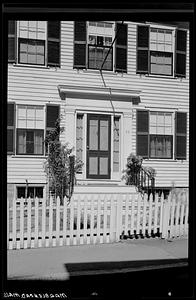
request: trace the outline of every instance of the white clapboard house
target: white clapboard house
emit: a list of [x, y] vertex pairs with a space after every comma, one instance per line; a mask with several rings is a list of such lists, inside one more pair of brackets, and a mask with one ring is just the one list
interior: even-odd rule
[[126, 186], [122, 178], [122, 171], [126, 165], [128, 154], [133, 153], [144, 157], [143, 165], [156, 169], [155, 189], [169, 191], [173, 184], [177, 187], [188, 187], [189, 129], [189, 30], [186, 23], [160, 23], [120, 21], [17, 21], [10, 20], [8, 26], [8, 94], [7, 153], [7, 190], [9, 199], [24, 197], [27, 182], [29, 196], [43, 198], [47, 192], [47, 180], [43, 165], [47, 155], [44, 143], [46, 132], [53, 128], [57, 117], [62, 114], [62, 125], [65, 129], [61, 136], [62, 143], [68, 143], [75, 148], [75, 153], [84, 163], [82, 170], [77, 175], [76, 192], [91, 190], [98, 193], [104, 189], [116, 191], [132, 188]]

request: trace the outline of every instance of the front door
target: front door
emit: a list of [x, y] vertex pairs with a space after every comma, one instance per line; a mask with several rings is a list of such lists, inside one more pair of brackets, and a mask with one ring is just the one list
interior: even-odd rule
[[110, 179], [110, 165], [111, 131], [111, 115], [102, 115], [88, 114], [87, 119], [87, 178], [102, 179]]

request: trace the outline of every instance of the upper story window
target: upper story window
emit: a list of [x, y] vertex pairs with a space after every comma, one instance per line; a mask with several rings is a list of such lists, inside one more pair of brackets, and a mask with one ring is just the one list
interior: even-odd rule
[[8, 62], [14, 62], [20, 64], [30, 65], [49, 66], [60, 66], [60, 21], [23, 21], [8, 21]]
[[150, 73], [152, 74], [173, 75], [173, 51], [174, 49], [173, 44], [174, 46], [173, 39], [173, 32], [170, 30], [165, 30], [153, 28], [151, 28], [150, 31]]
[[171, 76], [186, 77], [186, 45], [187, 33], [185, 30], [181, 30], [161, 27], [156, 27], [147, 25], [139, 25], [137, 28], [137, 73], [144, 74], [150, 74]]
[[110, 49], [112, 42], [114, 29], [113, 28], [113, 24], [105, 22], [89, 22], [88, 31], [88, 68], [93, 69], [100, 69], [105, 58], [107, 54], [107, 57], [103, 67], [104, 70], [112, 70], [113, 68], [113, 48]]
[[19, 21], [18, 24], [18, 61], [19, 63], [30, 64], [41, 65], [45, 65], [45, 55], [46, 33], [46, 22], [42, 21]]
[[[82, 22], [76, 21], [74, 27], [74, 68], [87, 69], [85, 68], [93, 69], [113, 71], [120, 72], [127, 72], [127, 24], [110, 22]], [[112, 42], [115, 40], [115, 43]]]

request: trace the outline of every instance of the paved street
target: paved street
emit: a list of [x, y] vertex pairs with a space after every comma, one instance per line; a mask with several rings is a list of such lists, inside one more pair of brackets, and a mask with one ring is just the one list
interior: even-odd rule
[[[174, 239], [170, 241], [155, 238], [155, 239], [122, 240], [122, 242], [111, 244], [85, 245], [47, 248], [16, 250], [8, 250], [8, 257], [7, 261], [8, 265], [8, 279], [15, 279], [42, 280], [46, 279], [53, 280], [68, 280], [72, 276], [121, 272], [126, 272], [140, 268], [151, 268], [158, 260], [167, 262], [178, 259], [182, 260], [188, 258], [188, 239]], [[136, 264], [136, 262], [140, 262], [140, 264]]]

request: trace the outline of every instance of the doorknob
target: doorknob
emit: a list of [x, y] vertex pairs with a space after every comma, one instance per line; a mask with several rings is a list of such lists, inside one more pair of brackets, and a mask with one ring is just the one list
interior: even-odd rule
[[89, 150], [89, 146], [87, 146], [86, 149]]

